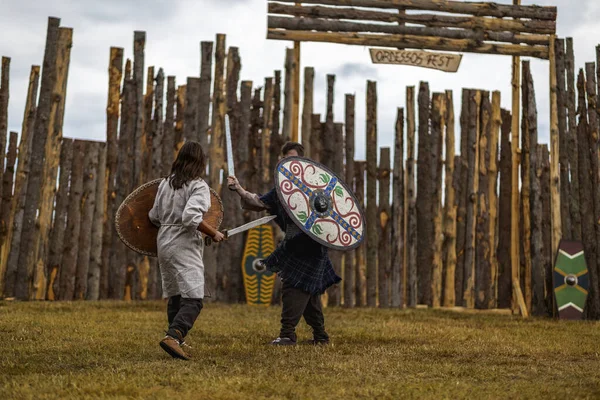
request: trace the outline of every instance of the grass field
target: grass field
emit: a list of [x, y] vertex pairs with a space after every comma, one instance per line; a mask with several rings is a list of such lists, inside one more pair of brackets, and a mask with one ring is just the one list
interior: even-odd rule
[[[298, 346], [291, 348], [275, 348], [264, 345], [278, 333], [279, 308], [259, 309], [246, 306], [206, 305], [189, 337], [194, 359], [188, 362], [172, 359], [157, 346], [166, 326], [163, 302], [127, 303], [121, 302], [35, 303], [0, 302], [0, 399], [116, 397], [120, 398], [231, 399], [288, 398], [300, 399], [407, 398], [600, 398], [600, 323], [586, 322], [568, 323], [542, 319], [525, 320], [506, 315], [469, 315], [437, 310], [326, 309], [326, 324], [333, 341], [329, 347]], [[305, 323], [301, 321], [300, 339], [311, 337]]]

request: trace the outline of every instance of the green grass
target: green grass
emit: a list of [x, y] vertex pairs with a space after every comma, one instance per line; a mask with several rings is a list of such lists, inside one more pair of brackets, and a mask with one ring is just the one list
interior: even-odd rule
[[[277, 335], [280, 307], [260, 308], [206, 304], [189, 338], [195, 359], [188, 362], [171, 359], [158, 345], [166, 326], [165, 304], [161, 302], [126, 303], [121, 302], [35, 303], [0, 302], [0, 399], [45, 398], [99, 398], [251, 399], [268, 398], [320, 399], [389, 398], [600, 398], [600, 322], [560, 322], [547, 319], [530, 319], [501, 315], [469, 315], [436, 310], [325, 309], [326, 325], [333, 343], [328, 347], [297, 346], [293, 348], [273, 348], [264, 344]], [[299, 330], [300, 339], [310, 338], [310, 332], [302, 320]]]

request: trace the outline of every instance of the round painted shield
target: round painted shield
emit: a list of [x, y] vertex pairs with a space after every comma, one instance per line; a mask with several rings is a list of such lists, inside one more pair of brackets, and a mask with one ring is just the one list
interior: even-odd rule
[[312, 160], [301, 157], [289, 157], [281, 160], [276, 167], [275, 176], [275, 186], [280, 202], [294, 223], [314, 240], [327, 247], [344, 251], [353, 249], [360, 245], [364, 238], [365, 220], [359, 204], [349, 187], [334, 174], [330, 169]]
[[[116, 213], [115, 220], [115, 227], [120, 240], [132, 250], [144, 255], [155, 257], [157, 256], [157, 242], [158, 228], [150, 220], [148, 215], [154, 204], [159, 185], [164, 178], [160, 178], [149, 182], [139, 187], [128, 196], [119, 207]], [[221, 200], [217, 193], [210, 187], [211, 195], [211, 206], [207, 213], [203, 216], [204, 221], [218, 230], [223, 219], [223, 205]]]

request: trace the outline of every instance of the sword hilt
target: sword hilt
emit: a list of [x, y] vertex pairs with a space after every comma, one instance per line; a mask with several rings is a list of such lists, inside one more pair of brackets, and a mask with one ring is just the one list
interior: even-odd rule
[[[210, 247], [213, 242], [212, 236], [206, 235], [204, 239], [205, 248], [206, 247]], [[220, 232], [225, 236], [225, 239], [228, 239], [228, 230], [224, 230]]]

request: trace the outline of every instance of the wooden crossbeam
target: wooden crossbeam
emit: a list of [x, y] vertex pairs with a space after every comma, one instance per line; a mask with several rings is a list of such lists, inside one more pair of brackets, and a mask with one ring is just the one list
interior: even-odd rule
[[556, 22], [551, 20], [522, 20], [518, 19], [512, 20], [474, 16], [462, 16], [431, 14], [410, 14], [378, 10], [369, 10], [345, 7], [299, 6], [270, 2], [268, 6], [268, 13], [298, 17], [307, 17], [370, 21], [394, 23], [408, 23], [433, 27], [447, 27], [465, 29], [473, 29], [503, 32], [513, 32], [543, 34], [554, 34], [556, 30]]
[[[339, 6], [370, 7], [384, 9], [395, 9], [402, 8], [408, 10], [424, 10], [450, 13], [467, 14], [478, 16], [485, 16], [503, 18], [523, 18], [555, 21], [557, 16], [557, 7], [551, 7], [512, 5], [508, 5], [493, 3], [453, 1], [435, 0], [304, 0], [300, 3]], [[276, 0], [281, 3], [298, 3], [298, 0]]]
[[460, 39], [449, 39], [437, 37], [408, 35], [383, 35], [348, 33], [333, 33], [302, 31], [291, 31], [268, 29], [267, 39], [294, 41], [301, 41], [324, 42], [366, 46], [378, 46], [398, 48], [408, 48], [477, 53], [534, 57], [544, 59], [549, 59], [549, 49], [545, 46], [525, 46], [510, 44], [502, 44], [480, 43], [474, 40]]
[[529, 35], [517, 34], [510, 32], [498, 32], [467, 29], [459, 29], [437, 28], [421, 27], [397, 25], [385, 25], [374, 23], [351, 22], [328, 19], [306, 18], [295, 18], [272, 16], [268, 16], [268, 26], [272, 29], [284, 29], [294, 31], [343, 32], [362, 32], [377, 33], [400, 34], [420, 36], [432, 36], [453, 39], [464, 39], [483, 42], [488, 41], [506, 42], [516, 44], [524, 44], [549, 46], [549, 36], [545, 35]]

